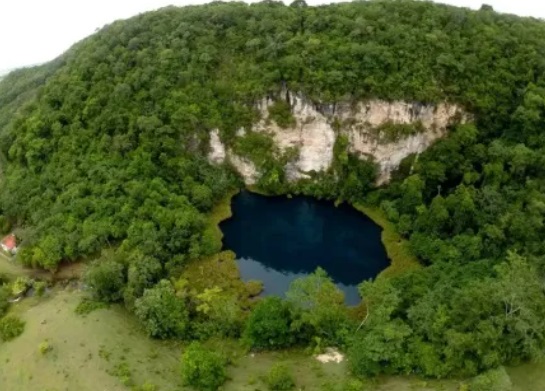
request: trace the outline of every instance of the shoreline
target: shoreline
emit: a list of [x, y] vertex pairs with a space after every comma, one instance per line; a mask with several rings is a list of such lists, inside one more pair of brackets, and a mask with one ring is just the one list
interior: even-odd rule
[[[351, 203], [347, 202], [352, 208], [368, 217], [382, 229], [381, 236], [381, 240], [391, 264], [380, 272], [376, 278], [381, 278], [385, 277], [390, 278], [409, 271], [417, 269], [423, 266], [414, 255], [411, 250], [408, 240], [403, 238], [397, 231], [394, 224], [388, 220], [384, 214], [379, 208], [366, 205], [362, 203]], [[244, 189], [252, 193], [269, 197], [280, 196], [290, 197], [290, 193], [286, 193], [277, 195], [269, 194], [253, 185], [244, 187]], [[334, 203], [336, 207], [345, 201], [334, 200]], [[317, 197], [309, 196], [315, 198]]]

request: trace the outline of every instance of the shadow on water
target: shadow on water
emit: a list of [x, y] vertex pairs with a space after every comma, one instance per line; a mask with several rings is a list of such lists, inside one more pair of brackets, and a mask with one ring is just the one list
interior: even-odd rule
[[319, 266], [326, 270], [340, 289], [344, 291], [347, 304], [352, 305], [359, 303], [357, 285], [364, 280], [373, 278], [390, 264], [381, 241], [381, 228], [363, 214], [344, 204], [336, 207], [330, 202], [322, 201], [307, 197], [267, 197], [243, 191], [234, 197], [232, 201], [233, 217], [221, 223], [220, 227], [224, 234], [224, 248], [232, 250], [236, 253], [242, 280], [256, 279], [263, 281], [265, 288], [264, 294], [283, 295], [293, 280], [311, 273]]

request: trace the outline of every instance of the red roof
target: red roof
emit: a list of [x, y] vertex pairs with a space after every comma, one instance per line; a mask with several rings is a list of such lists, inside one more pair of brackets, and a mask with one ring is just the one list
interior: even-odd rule
[[14, 250], [12, 249], [16, 248], [16, 238], [14, 234], [11, 234], [3, 238], [2, 243], [8, 250]]

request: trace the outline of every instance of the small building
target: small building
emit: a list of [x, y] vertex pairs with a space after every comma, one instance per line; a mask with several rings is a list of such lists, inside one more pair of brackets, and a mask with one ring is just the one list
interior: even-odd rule
[[0, 243], [0, 247], [6, 252], [10, 253], [11, 254], [15, 254], [17, 251], [17, 243], [16, 238], [14, 234], [11, 234], [5, 237], [4, 237]]

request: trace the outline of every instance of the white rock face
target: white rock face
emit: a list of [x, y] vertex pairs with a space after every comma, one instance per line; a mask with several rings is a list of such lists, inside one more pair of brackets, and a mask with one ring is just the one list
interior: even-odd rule
[[297, 122], [293, 128], [284, 129], [280, 127], [273, 121], [269, 119], [268, 108], [275, 102], [265, 97], [258, 106], [262, 119], [254, 126], [253, 131], [270, 133], [279, 147], [284, 150], [290, 147], [295, 147], [299, 149], [298, 159], [290, 165], [286, 171], [289, 180], [295, 180], [306, 177], [306, 173], [312, 171], [323, 171], [330, 167], [333, 159], [333, 148], [336, 137], [335, 132], [328, 122], [328, 118], [319, 112], [310, 104], [300, 97], [294, 94], [290, 94], [290, 100], [293, 114]]
[[218, 164], [224, 163], [227, 160], [238, 172], [244, 179], [246, 184], [251, 185], [255, 184], [259, 177], [258, 172], [254, 164], [250, 161], [235, 154], [229, 149], [227, 149], [220, 139], [218, 129], [215, 129], [210, 132], [210, 148], [208, 156], [208, 160], [213, 163]]
[[228, 161], [237, 171], [244, 179], [244, 182], [248, 185], [254, 185], [259, 178], [259, 173], [255, 166], [252, 162], [229, 151], [228, 156]]
[[[348, 137], [350, 151], [365, 157], [373, 157], [379, 166], [378, 184], [388, 183], [392, 171], [396, 169], [404, 158], [415, 153], [421, 153], [438, 139], [446, 135], [448, 126], [457, 120], [465, 121], [468, 117], [459, 106], [447, 103], [435, 105], [427, 105], [402, 101], [390, 102], [379, 100], [371, 100], [351, 105], [347, 104], [324, 105], [316, 104], [293, 92], [285, 91], [281, 95], [290, 103], [296, 124], [293, 128], [285, 129], [278, 126], [269, 116], [269, 108], [275, 101], [270, 98], [264, 98], [258, 103], [257, 108], [261, 114], [261, 119], [251, 130], [270, 134], [280, 149], [284, 151], [291, 147], [296, 147], [299, 152], [297, 158], [286, 166], [286, 176], [291, 182], [306, 177], [310, 171], [325, 171], [331, 166], [333, 158], [333, 147], [337, 136], [342, 133]], [[210, 161], [218, 163], [228, 159], [244, 178], [247, 184], [254, 184], [259, 176], [255, 166], [250, 162], [235, 155], [222, 144], [217, 131], [212, 131], [210, 139]], [[375, 129], [385, 123], [402, 124], [410, 124], [421, 123], [424, 129], [421, 133], [404, 137], [392, 142], [383, 141]]]
[[[379, 166], [378, 184], [388, 183], [392, 171], [398, 168], [402, 160], [411, 154], [423, 152], [438, 139], [446, 135], [448, 126], [458, 117], [463, 122], [467, 117], [460, 107], [452, 104], [442, 103], [438, 105], [423, 105], [418, 103], [396, 102], [390, 102], [375, 100], [364, 103], [360, 103], [352, 113], [343, 113], [338, 116], [351, 124], [347, 127], [343, 127], [342, 132], [348, 136], [350, 143], [350, 149], [354, 152], [373, 157]], [[424, 132], [400, 138], [394, 142], [385, 143], [372, 130], [388, 122], [396, 124], [412, 124], [420, 122], [424, 128]]]
[[214, 129], [210, 134], [210, 150], [208, 156], [209, 161], [215, 163], [223, 163], [226, 158], [226, 149], [219, 136], [219, 129]]

